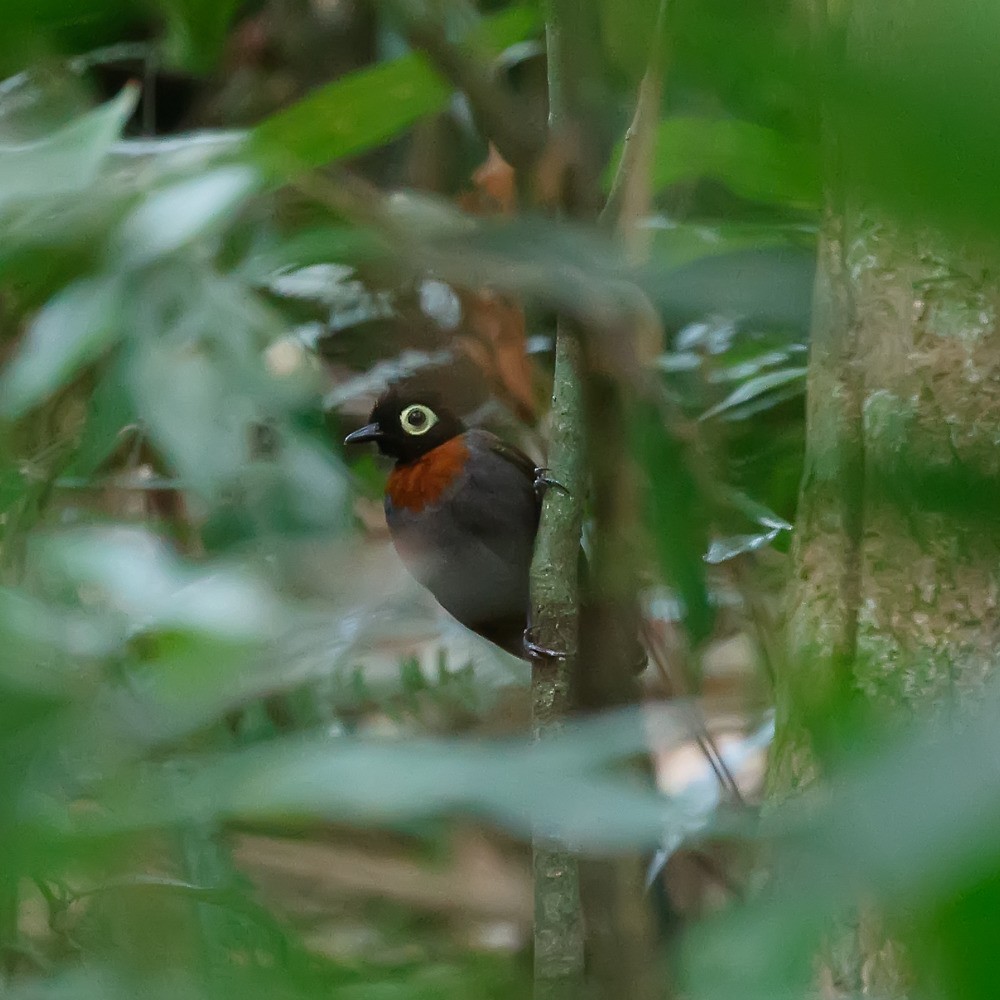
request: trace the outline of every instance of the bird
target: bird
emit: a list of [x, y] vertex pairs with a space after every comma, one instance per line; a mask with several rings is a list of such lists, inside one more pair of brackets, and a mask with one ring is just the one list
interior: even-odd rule
[[[564, 488], [520, 449], [485, 429], [468, 427], [434, 392], [390, 386], [375, 402], [368, 423], [344, 437], [344, 445], [372, 443], [395, 462], [385, 486], [384, 505], [391, 542], [408, 570], [456, 620], [472, 631], [519, 658], [555, 658], [561, 654], [538, 645], [531, 640], [529, 576], [545, 490]], [[631, 613], [611, 622], [611, 642], [623, 643], [626, 659], [638, 674], [646, 665], [646, 655]], [[580, 620], [580, 648], [596, 640], [587, 628], [608, 626], [607, 620], [588, 613], [586, 592]], [[663, 880], [655, 877], [650, 890], [659, 917], [673, 917]], [[586, 583], [587, 564], [581, 547], [581, 580]], [[577, 692], [577, 703], [586, 708], [589, 695]], [[588, 688], [586, 679], [580, 678], [580, 689]]]
[[485, 429], [470, 428], [431, 391], [416, 392], [392, 386], [374, 404], [368, 423], [345, 437], [345, 446], [369, 442], [396, 461], [386, 483], [384, 502], [386, 519], [393, 545], [404, 565], [448, 613], [466, 627], [517, 657], [545, 653], [528, 637], [530, 567], [545, 489], [557, 484], [521, 450]]
[[[484, 428], [469, 428], [443, 401], [438, 393], [426, 388], [391, 385], [374, 403], [368, 423], [346, 436], [343, 444], [375, 443], [381, 453], [396, 460], [385, 486], [384, 507], [388, 529], [395, 549], [407, 569], [457, 622], [504, 650], [523, 659], [549, 660], [562, 658], [563, 652], [546, 648], [533, 640], [530, 616], [530, 569], [545, 491], [565, 488], [517, 447]], [[594, 630], [609, 627], [609, 640], [620, 648], [636, 674], [646, 667], [646, 651], [640, 639], [638, 605], [618, 609], [611, 622], [587, 602], [588, 564], [581, 546], [579, 568], [583, 602], [579, 642], [581, 648], [596, 641]], [[586, 684], [580, 690], [580, 698], [587, 702]]]

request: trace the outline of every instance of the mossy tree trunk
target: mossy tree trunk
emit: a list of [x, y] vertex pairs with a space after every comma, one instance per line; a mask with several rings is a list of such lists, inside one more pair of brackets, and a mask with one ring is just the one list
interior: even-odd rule
[[[773, 796], [783, 799], [814, 779], [824, 755], [823, 730], [845, 699], [859, 699], [867, 709], [937, 711], [981, 687], [1000, 660], [1000, 294], [995, 252], [913, 219], [902, 221], [851, 191], [851, 136], [839, 133], [830, 138], [827, 160], [831, 173], [817, 272], [808, 390], [806, 470], [801, 490], [789, 615], [790, 657], [777, 682], [778, 734], [770, 777]], [[861, 919], [852, 960], [830, 972], [833, 991], [899, 996], [905, 975], [892, 947]], [[868, 0], [848, 4], [848, 45], [866, 46], [886, 37]]]
[[[988, 282], [985, 261], [975, 248], [958, 246], [932, 231], [910, 232], [881, 218], [858, 212], [828, 221], [822, 244], [809, 384], [807, 465], [800, 498], [789, 627], [791, 656], [778, 682], [778, 734], [771, 776], [772, 793], [782, 798], [813, 779], [824, 750], [816, 744], [819, 712], [833, 719], [849, 698], [859, 698], [877, 708], [929, 711], [945, 710], [957, 696], [976, 692], [996, 669], [1000, 653], [1000, 446], [1000, 290]], [[848, 989], [874, 989], [872, 982], [842, 983]]]
[[887, 221], [856, 217], [828, 225], [821, 257], [809, 385], [807, 472], [802, 487], [791, 620], [793, 653], [820, 652], [817, 663], [842, 658], [852, 686], [865, 696], [895, 706], [920, 706], [981, 685], [1000, 655], [1000, 534], [997, 529], [1000, 494], [1000, 331], [997, 324], [1000, 288], [990, 283], [983, 257], [928, 231], [906, 232]]

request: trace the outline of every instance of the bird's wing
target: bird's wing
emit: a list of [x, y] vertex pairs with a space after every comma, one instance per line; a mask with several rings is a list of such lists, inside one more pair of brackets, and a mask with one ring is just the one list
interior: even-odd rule
[[491, 434], [485, 443], [489, 449], [516, 467], [526, 478], [529, 482], [534, 483], [538, 468], [531, 458], [515, 446]]
[[486, 431], [474, 430], [466, 434], [473, 456], [467, 467], [473, 482], [462, 494], [464, 501], [455, 504], [454, 515], [469, 530], [504, 559], [517, 558], [521, 550], [527, 550], [529, 563], [540, 512], [540, 504], [534, 487], [536, 464], [519, 449]]
[[526, 454], [515, 446], [491, 434], [487, 446], [491, 451], [518, 470], [530, 485], [535, 507], [535, 522], [533, 534], [537, 529], [537, 524], [541, 514], [542, 500], [542, 494], [536, 487], [536, 480], [540, 471], [535, 462]]

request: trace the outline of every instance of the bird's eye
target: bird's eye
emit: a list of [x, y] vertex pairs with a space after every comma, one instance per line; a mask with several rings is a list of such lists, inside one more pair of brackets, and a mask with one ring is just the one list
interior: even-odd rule
[[438, 418], [434, 412], [426, 406], [419, 404], [414, 404], [407, 407], [401, 412], [400, 419], [404, 431], [411, 435], [421, 435], [429, 431], [432, 426], [438, 422]]

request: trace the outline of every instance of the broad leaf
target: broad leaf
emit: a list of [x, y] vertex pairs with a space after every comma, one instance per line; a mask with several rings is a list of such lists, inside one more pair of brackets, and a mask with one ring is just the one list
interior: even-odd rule
[[113, 100], [35, 142], [16, 144], [0, 144], [0, 208], [19, 199], [63, 194], [82, 191], [94, 181], [101, 165], [135, 107], [139, 88], [130, 84]]
[[151, 436], [170, 464], [188, 487], [205, 497], [217, 498], [225, 487], [233, 485], [249, 459], [252, 423], [256, 414], [252, 400], [245, 393], [236, 392], [227, 364], [206, 344], [177, 341], [165, 343], [148, 339], [139, 344], [133, 354], [129, 379], [134, 406], [147, 425]]
[[[420, 54], [413, 54], [355, 72], [319, 89], [287, 110], [277, 113], [252, 131], [252, 151], [269, 170], [281, 175], [297, 173], [381, 145], [423, 116], [443, 109], [453, 89]], [[482, 21], [470, 41], [496, 53], [532, 35], [540, 26], [536, 8], [519, 4]]]
[[79, 485], [74, 479], [80, 477], [84, 478], [92, 476], [123, 441], [125, 429], [136, 422], [135, 410], [128, 392], [124, 377], [124, 369], [120, 357], [116, 357], [113, 363], [107, 365], [92, 393], [83, 430], [70, 461], [64, 469], [60, 485]]
[[18, 417], [56, 390], [83, 365], [97, 358], [121, 333], [121, 312], [124, 288], [118, 276], [101, 276], [77, 281], [54, 298], [38, 313], [28, 330], [21, 348], [0, 379], [0, 413], [11, 418]]
[[[604, 851], [671, 843], [704, 826], [712, 805], [674, 801], [608, 768], [626, 756], [645, 751], [649, 733], [636, 713], [625, 711], [598, 720], [603, 741], [593, 739], [593, 726], [568, 726], [559, 736], [536, 743], [524, 741], [436, 740], [379, 741], [347, 738], [276, 741], [262, 747], [208, 759], [179, 784], [171, 773], [146, 771], [142, 782], [127, 774], [121, 785], [121, 798], [106, 817], [96, 818], [93, 826], [116, 829], [182, 821], [202, 822], [225, 818], [264, 819], [297, 815], [379, 825], [397, 824], [459, 811], [491, 820], [524, 837], [540, 832], [586, 850]], [[670, 734], [674, 743], [685, 735], [683, 724], [673, 717]]]
[[230, 640], [273, 638], [286, 622], [286, 611], [281, 601], [260, 581], [238, 568], [217, 566], [208, 572], [182, 563], [159, 538], [146, 531], [129, 528], [95, 528], [51, 536], [40, 545], [39, 556], [48, 568], [77, 587], [87, 587], [93, 604], [106, 607], [139, 628], [184, 629]]
[[725, 415], [748, 403], [777, 390], [787, 387], [791, 384], [804, 381], [807, 371], [805, 367], [793, 367], [760, 375], [746, 381], [728, 395], [724, 400], [705, 411], [701, 418], [705, 420], [716, 416]]
[[165, 12], [170, 30], [166, 48], [174, 60], [195, 72], [206, 72], [213, 69], [224, 49], [229, 26], [242, 5], [240, 0], [160, 0], [159, 5]]
[[702, 556], [707, 547], [704, 511], [705, 503], [687, 463], [688, 459], [678, 441], [668, 433], [658, 415], [650, 407], [637, 414], [633, 430], [636, 453], [644, 469], [647, 483], [647, 511], [659, 561], [666, 581], [674, 587], [683, 605], [682, 614], [685, 627], [695, 642], [705, 639], [711, 632], [715, 615], [709, 596], [704, 564]]
[[818, 207], [820, 194], [819, 151], [813, 146], [791, 140], [776, 131], [747, 121], [678, 116], [663, 120], [657, 128], [655, 159], [652, 178], [655, 191], [682, 181], [710, 178], [722, 182], [736, 194], [749, 200], [805, 208]]
[[141, 264], [176, 250], [222, 225], [239, 207], [257, 185], [257, 173], [249, 167], [233, 165], [214, 169], [155, 192], [142, 202], [124, 222], [120, 236], [119, 249], [125, 263], [130, 265]]

